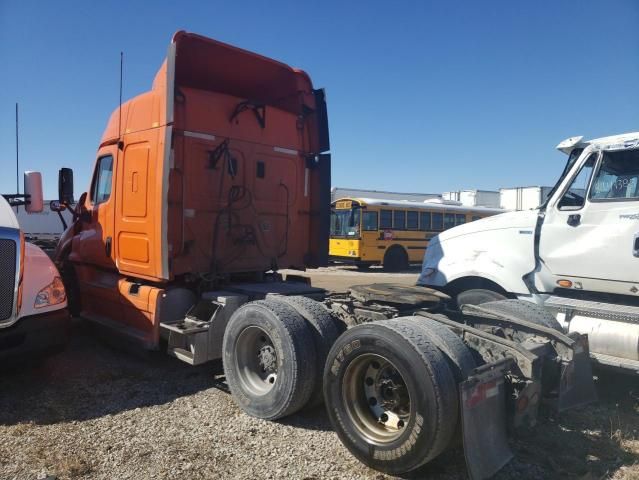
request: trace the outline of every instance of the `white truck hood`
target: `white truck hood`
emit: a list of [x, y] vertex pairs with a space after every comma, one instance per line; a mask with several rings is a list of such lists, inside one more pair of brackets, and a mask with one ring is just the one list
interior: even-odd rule
[[534, 269], [534, 234], [539, 212], [536, 208], [532, 210], [508, 212], [468, 223], [443, 232], [429, 241], [424, 258], [418, 284], [431, 287], [442, 288], [459, 279], [480, 277], [493, 282], [510, 292], [524, 293], [528, 291], [522, 276]]
[[5, 198], [0, 194], [0, 227], [19, 229], [19, 224], [16, 216], [14, 212]]
[[455, 227], [440, 233], [435, 238], [442, 242], [454, 238], [479, 232], [512, 228], [525, 229], [531, 229], [534, 231], [536, 225], [539, 209], [533, 209], [535, 210], [516, 211], [504, 213], [488, 217]]

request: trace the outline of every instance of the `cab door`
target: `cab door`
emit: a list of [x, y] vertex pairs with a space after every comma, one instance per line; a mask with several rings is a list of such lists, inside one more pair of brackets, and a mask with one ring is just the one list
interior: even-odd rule
[[117, 157], [116, 146], [109, 146], [99, 149], [89, 193], [85, 202], [86, 211], [82, 218], [81, 231], [74, 241], [74, 260], [86, 264], [94, 265], [103, 269], [112, 270], [116, 268], [113, 253], [114, 207], [114, 199], [112, 193]]
[[554, 288], [558, 279], [567, 278], [573, 281], [573, 288], [623, 294], [633, 294], [637, 292], [639, 260], [639, 150], [620, 150], [600, 153], [594, 152], [587, 156], [567, 187], [563, 191], [559, 191], [549, 203], [541, 232], [540, 247], [540, 258], [552, 274], [553, 285], [547, 287]]

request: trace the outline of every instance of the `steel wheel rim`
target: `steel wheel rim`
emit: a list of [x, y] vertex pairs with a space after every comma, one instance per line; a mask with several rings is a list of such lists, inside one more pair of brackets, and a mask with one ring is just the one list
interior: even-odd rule
[[271, 338], [262, 328], [255, 326], [249, 326], [242, 331], [235, 342], [235, 350], [236, 368], [240, 382], [245, 390], [255, 396], [266, 395], [275, 385], [278, 372], [278, 355]]
[[385, 357], [375, 354], [363, 354], [352, 361], [347, 367], [342, 382], [342, 400], [346, 411], [358, 433], [370, 443], [378, 445], [385, 445], [395, 441], [405, 432], [413, 409], [407, 386], [403, 376], [394, 364]]

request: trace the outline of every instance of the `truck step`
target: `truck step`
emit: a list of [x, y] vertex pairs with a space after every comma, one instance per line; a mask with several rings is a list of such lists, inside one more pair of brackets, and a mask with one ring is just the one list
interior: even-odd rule
[[195, 320], [187, 317], [187, 318], [172, 322], [164, 322], [160, 324], [161, 331], [165, 333], [168, 338], [167, 353], [190, 365], [198, 365], [205, 362], [207, 358], [202, 358], [202, 354], [206, 355], [207, 351], [208, 335], [211, 324], [207, 322]]
[[175, 322], [166, 322], [160, 323], [160, 329], [175, 333], [181, 335], [190, 335], [202, 332], [207, 332], [210, 326], [210, 322], [198, 322], [187, 319], [183, 319]]
[[178, 348], [174, 347], [167, 350], [167, 353], [190, 365], [196, 365], [194, 353], [188, 350], [182, 348]]
[[610, 320], [624, 322], [635, 323], [639, 324], [639, 306], [622, 305], [595, 301], [569, 298], [557, 296], [550, 296], [544, 303], [545, 307], [553, 309], [566, 313], [568, 312], [576, 314]]

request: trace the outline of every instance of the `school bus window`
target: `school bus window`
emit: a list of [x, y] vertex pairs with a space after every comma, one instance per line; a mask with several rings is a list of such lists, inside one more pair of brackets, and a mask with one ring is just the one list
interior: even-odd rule
[[449, 213], [445, 213], [444, 216], [444, 230], [451, 228], [455, 226], [455, 214]]
[[418, 212], [413, 211], [409, 211], [407, 212], [406, 213], [406, 225], [408, 230], [418, 230], [418, 223], [419, 219]]
[[378, 217], [377, 212], [371, 211], [364, 211], [362, 219], [362, 227], [364, 231], [378, 231]]
[[478, 220], [482, 218], [483, 217], [475, 215], [473, 216], [472, 217], [472, 221], [474, 221]]
[[466, 218], [465, 214], [456, 214], [456, 225], [461, 225], [465, 223], [466, 223]]
[[432, 213], [432, 230], [435, 231], [439, 231], [443, 230], [443, 214], [441, 213]]
[[431, 213], [429, 212], [420, 212], [420, 230], [422, 231], [426, 231], [431, 230]]
[[380, 228], [383, 229], [391, 229], [392, 227], [392, 211], [390, 210], [380, 210]]
[[394, 210], [393, 213], [393, 229], [396, 230], [405, 230], [405, 214], [406, 212], [399, 210]]

